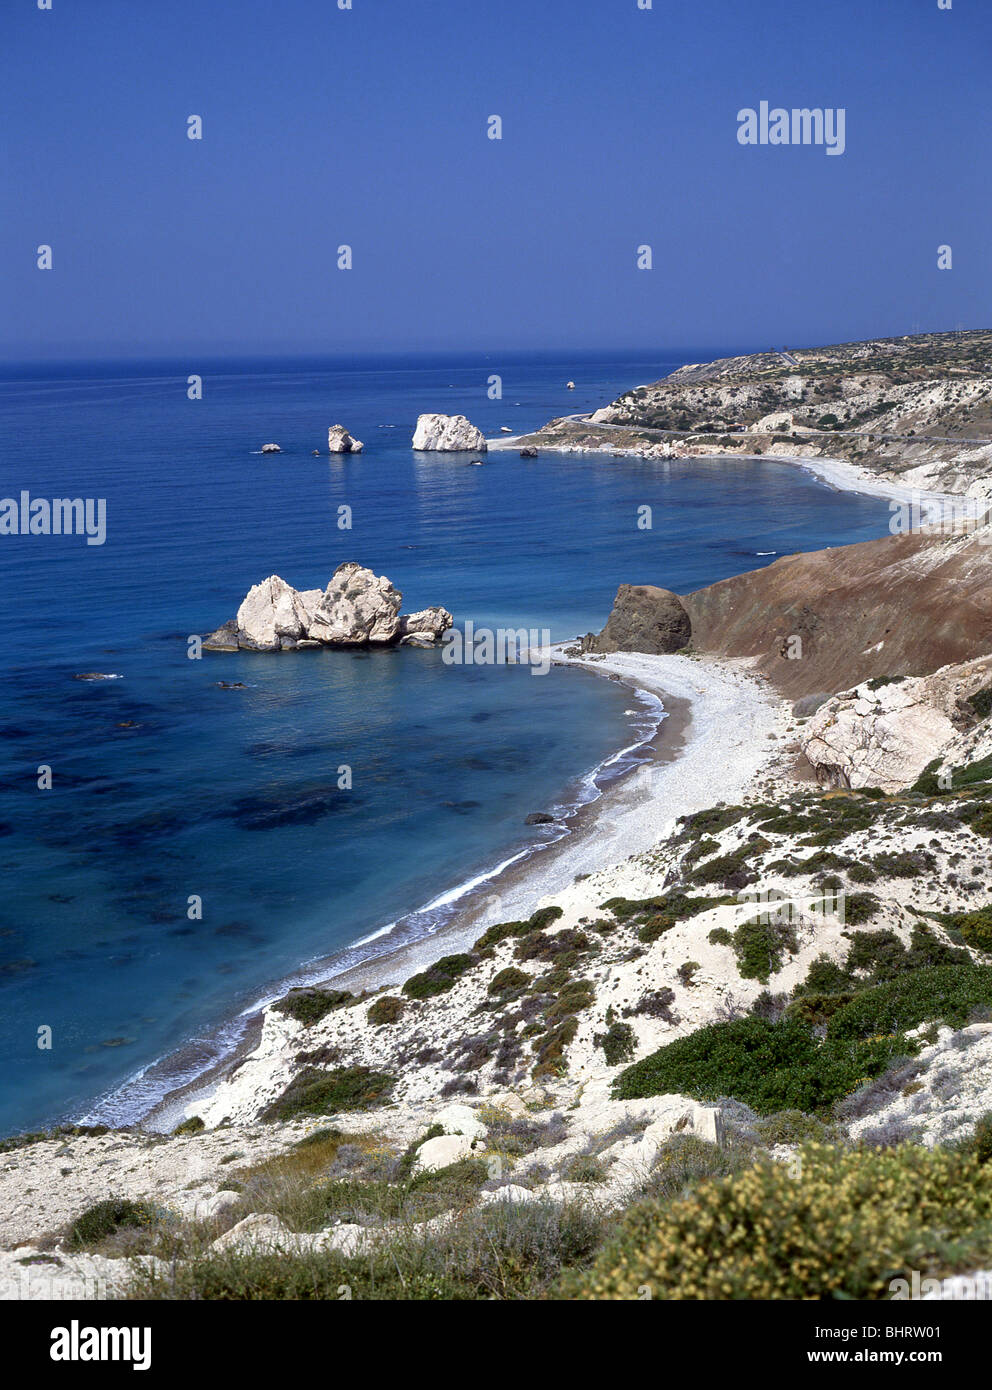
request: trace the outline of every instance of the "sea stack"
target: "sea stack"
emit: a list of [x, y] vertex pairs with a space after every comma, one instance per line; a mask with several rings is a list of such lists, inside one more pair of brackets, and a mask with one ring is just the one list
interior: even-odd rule
[[353, 438], [345, 427], [339, 424], [335, 424], [328, 428], [328, 451], [332, 453], [360, 453], [363, 449], [363, 443]]
[[487, 448], [485, 437], [465, 416], [429, 413], [419, 415], [412, 442], [412, 449], [420, 451], [443, 451], [447, 452], [466, 451], [485, 452]]
[[306, 648], [387, 646], [402, 643], [423, 646], [438, 644], [453, 622], [452, 614], [442, 607], [432, 607], [407, 616], [401, 615], [402, 594], [385, 578], [354, 562], [340, 564], [324, 589], [296, 590], [276, 574], [251, 587], [235, 617], [204, 639], [205, 651], [280, 651]]

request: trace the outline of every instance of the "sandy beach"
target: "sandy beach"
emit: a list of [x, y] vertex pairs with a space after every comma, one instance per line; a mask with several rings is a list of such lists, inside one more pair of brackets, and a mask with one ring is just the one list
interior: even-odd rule
[[[567, 833], [540, 852], [528, 855], [487, 877], [460, 901], [459, 911], [441, 931], [391, 946], [388, 933], [368, 940], [362, 950], [369, 954], [360, 963], [343, 965], [342, 956], [354, 958], [354, 948], [307, 970], [306, 979], [360, 992], [400, 983], [440, 956], [468, 948], [487, 924], [529, 916], [546, 898], [564, 891], [583, 875], [608, 871], [616, 892], [638, 893], [639, 870], [627, 861], [661, 842], [679, 817], [721, 801], [735, 801], [755, 789], [762, 775], [775, 775], [780, 757], [778, 739], [789, 720], [789, 707], [741, 662], [690, 656], [628, 654], [571, 659], [561, 646], [552, 649], [553, 660], [620, 680], [661, 700], [667, 712], [653, 740], [650, 760], [609, 786], [598, 799], [579, 809], [567, 822]], [[143, 1120], [144, 1127], [165, 1132], [183, 1118], [190, 1103], [210, 1095], [222, 1077], [258, 1043], [260, 1009], [247, 1018], [244, 1034], [236, 1052], [166, 1096]]]

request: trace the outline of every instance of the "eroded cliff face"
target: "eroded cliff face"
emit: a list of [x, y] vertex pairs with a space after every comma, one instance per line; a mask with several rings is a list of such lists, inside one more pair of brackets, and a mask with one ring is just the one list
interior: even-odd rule
[[682, 597], [691, 621], [693, 650], [727, 656], [753, 658], [758, 670], [792, 700], [818, 692], [837, 693], [879, 676], [924, 676], [946, 666], [992, 653], [992, 529], [983, 528], [966, 535], [940, 536], [928, 531], [785, 557], [763, 569], [730, 578]]

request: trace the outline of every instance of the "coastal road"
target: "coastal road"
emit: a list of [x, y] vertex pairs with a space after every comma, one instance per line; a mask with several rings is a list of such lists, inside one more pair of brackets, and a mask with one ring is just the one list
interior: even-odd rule
[[[821, 431], [798, 429], [799, 439], [825, 439], [835, 436], [862, 438], [871, 438], [885, 442], [893, 442], [909, 444], [943, 442], [958, 444], [992, 445], [992, 439], [982, 438], [917, 435], [891, 435], [881, 434], [877, 431], [855, 431], [837, 430]], [[593, 422], [591, 427], [597, 429], [632, 430], [647, 434], [684, 436], [693, 432], [610, 422]], [[733, 433], [739, 437], [752, 438], [772, 438], [773, 434], [741, 430], [734, 431], [724, 430], [705, 432], [710, 434]], [[564, 420], [590, 424], [590, 412], [559, 417]]]

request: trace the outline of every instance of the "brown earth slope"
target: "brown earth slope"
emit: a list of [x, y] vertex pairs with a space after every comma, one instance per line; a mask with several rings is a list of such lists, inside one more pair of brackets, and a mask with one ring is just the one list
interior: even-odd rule
[[756, 657], [758, 667], [784, 694], [792, 698], [823, 691], [834, 693], [876, 676], [925, 675], [947, 664], [992, 653], [992, 532], [987, 528], [968, 535], [942, 537], [924, 532], [785, 557], [762, 569], [724, 580], [685, 596], [682, 601], [691, 618], [693, 649], [722, 655]]

